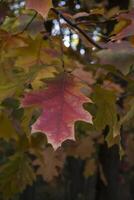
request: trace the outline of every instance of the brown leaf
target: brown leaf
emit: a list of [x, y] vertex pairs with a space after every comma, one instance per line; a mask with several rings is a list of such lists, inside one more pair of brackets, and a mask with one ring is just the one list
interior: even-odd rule
[[26, 3], [26, 8], [31, 9], [33, 9], [43, 16], [45, 18], [47, 18], [48, 13], [50, 9], [52, 6], [52, 0], [27, 0]]
[[95, 153], [95, 150], [94, 143], [91, 137], [84, 137], [86, 138], [82, 138], [82, 139], [75, 142], [75, 141], [68, 140], [63, 143], [63, 148], [67, 156], [71, 156], [82, 159], [90, 158], [93, 153]]
[[130, 70], [130, 66], [132, 66], [134, 62], [134, 49], [132, 45], [127, 41], [123, 41], [119, 42], [109, 42], [106, 44], [105, 44], [101, 46], [106, 48], [108, 49], [104, 49], [97, 52], [96, 54], [99, 59], [99, 62], [102, 64], [109, 64], [114, 66], [124, 74], [126, 75]]
[[37, 170], [37, 174], [42, 176], [43, 177], [45, 181], [50, 182], [55, 178], [53, 177], [57, 177], [60, 173], [60, 172], [62, 169], [64, 165], [65, 155], [61, 149], [56, 150], [58, 151], [53, 151], [55, 150], [51, 147], [49, 147], [45, 149], [36, 160], [33, 161], [33, 164], [39, 166]]

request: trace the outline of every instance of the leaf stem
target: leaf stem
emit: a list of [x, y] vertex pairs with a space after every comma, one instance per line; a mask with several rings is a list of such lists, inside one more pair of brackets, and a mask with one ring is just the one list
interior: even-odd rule
[[63, 33], [61, 24], [60, 19], [60, 15], [58, 15], [58, 21], [60, 29], [60, 37], [61, 35], [60, 41], [61, 55], [61, 63], [64, 70], [65, 70], [64, 56], [64, 52], [63, 41], [62, 42], [63, 38]]

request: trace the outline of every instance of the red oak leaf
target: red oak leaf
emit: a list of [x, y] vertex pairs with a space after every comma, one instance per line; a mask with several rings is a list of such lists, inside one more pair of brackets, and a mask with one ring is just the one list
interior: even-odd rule
[[45, 18], [47, 17], [49, 10], [52, 6], [52, 0], [27, 0], [26, 3], [26, 8], [30, 9], [34, 9], [35, 10]]
[[74, 139], [74, 122], [80, 120], [86, 121], [87, 122], [92, 123], [92, 118], [91, 114], [86, 111], [83, 107], [83, 103], [90, 102], [91, 102], [91, 100], [83, 94], [80, 90], [82, 86], [78, 80], [77, 80], [70, 75], [66, 73], [63, 73], [53, 80], [48, 83], [48, 88], [40, 91], [27, 93], [22, 101], [23, 108], [24, 107], [26, 107], [35, 105], [41, 108], [42, 108], [42, 113], [35, 123], [32, 126], [32, 132], [35, 132], [40, 131], [46, 134], [48, 138], [48, 142], [52, 143], [55, 149], [56, 148], [65, 140], [68, 139]]

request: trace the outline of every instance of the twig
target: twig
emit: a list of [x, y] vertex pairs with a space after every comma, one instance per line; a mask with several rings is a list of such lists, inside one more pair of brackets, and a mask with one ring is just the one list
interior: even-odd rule
[[30, 20], [26, 25], [22, 31], [20, 32], [22, 33], [28, 29], [28, 28], [36, 17], [37, 16], [37, 12], [35, 12], [35, 13]]
[[51, 8], [53, 12], [59, 16], [60, 15], [71, 27], [77, 29], [75, 30], [79, 30], [77, 31], [82, 34], [92, 45], [99, 49], [103, 49], [103, 47], [102, 47], [98, 44], [88, 35], [79, 27], [74, 23], [70, 20], [65, 17], [61, 12], [54, 8]]

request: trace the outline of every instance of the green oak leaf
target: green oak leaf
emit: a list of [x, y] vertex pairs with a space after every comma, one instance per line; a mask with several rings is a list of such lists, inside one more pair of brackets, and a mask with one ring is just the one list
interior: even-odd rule
[[26, 155], [26, 154], [18, 152], [9, 158], [9, 159], [5, 164], [0, 167], [0, 192], [3, 196], [3, 199], [7, 200], [12, 198], [15, 195], [22, 192], [28, 185], [32, 185], [34, 180], [35, 180], [35, 175], [32, 167], [31, 166], [29, 158]]

